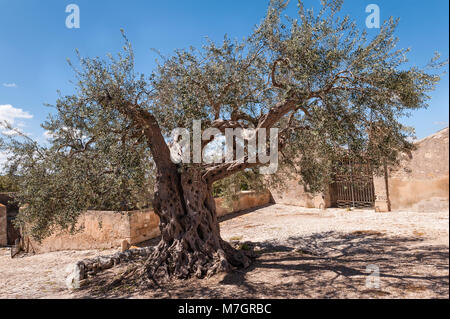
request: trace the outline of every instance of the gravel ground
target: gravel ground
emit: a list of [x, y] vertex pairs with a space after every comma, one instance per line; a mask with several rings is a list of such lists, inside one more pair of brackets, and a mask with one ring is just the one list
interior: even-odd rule
[[273, 205], [268, 207], [260, 209], [249, 214], [235, 214], [229, 219], [221, 223], [222, 235], [226, 240], [232, 240], [234, 236], [241, 237], [243, 241], [269, 242], [283, 244], [293, 237], [304, 236], [332, 231], [346, 233], [357, 231], [378, 231], [393, 236], [411, 236], [415, 237], [423, 232], [422, 238], [428, 243], [449, 245], [449, 212], [402, 212], [376, 213], [372, 210], [357, 210], [349, 211], [342, 209], [329, 209], [325, 210], [311, 209], [282, 205]]
[[101, 251], [97, 250], [83, 251], [62, 251], [29, 256], [19, 257], [11, 259], [9, 248], [0, 248], [0, 298], [10, 298], [14, 299], [31, 298], [58, 298], [60, 295], [67, 296], [67, 289], [65, 283], [66, 270], [67, 265], [83, 259], [94, 257], [98, 255], [109, 254], [117, 250], [105, 250]]
[[[66, 290], [64, 282], [66, 265], [79, 260], [96, 256], [112, 254], [114, 250], [70, 251], [58, 252], [13, 259], [9, 258], [9, 249], [0, 249], [0, 298], [72, 298], [99, 297], [122, 298], [364, 298], [449, 298], [449, 211], [431, 213], [407, 212], [377, 213], [365, 210], [350, 211], [334, 209], [324, 211], [283, 205], [273, 205], [261, 209], [230, 215], [220, 222], [222, 235], [226, 240], [244, 242], [257, 250], [259, 256], [249, 268], [203, 280], [175, 282], [161, 289], [148, 291], [115, 291], [102, 295], [96, 295], [88, 288], [73, 292]], [[103, 273], [96, 280], [107, 279], [122, 270], [118, 267]]]

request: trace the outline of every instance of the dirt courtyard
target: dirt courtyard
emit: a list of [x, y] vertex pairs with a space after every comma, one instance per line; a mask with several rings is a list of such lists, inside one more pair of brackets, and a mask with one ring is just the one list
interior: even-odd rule
[[[449, 298], [449, 212], [403, 212], [377, 213], [367, 210], [350, 211], [334, 209], [320, 210], [281, 205], [273, 205], [228, 216], [221, 222], [221, 232], [224, 239], [241, 244], [245, 249], [254, 248], [258, 257], [250, 267], [207, 279], [175, 282], [162, 288], [143, 291], [122, 288], [101, 294], [94, 293], [90, 287], [75, 291], [66, 290], [64, 281], [67, 264], [98, 255], [112, 254], [115, 250], [69, 251], [49, 253], [27, 257], [11, 259], [7, 248], [0, 248], [0, 298], [96, 298], [100, 297], [121, 298]], [[102, 273], [94, 279], [100, 281], [110, 278], [126, 266], [120, 266]]]

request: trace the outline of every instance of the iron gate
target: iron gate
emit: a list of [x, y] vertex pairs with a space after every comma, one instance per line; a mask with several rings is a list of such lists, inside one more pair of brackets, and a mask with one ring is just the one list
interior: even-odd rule
[[353, 163], [350, 161], [339, 163], [338, 168], [335, 172], [331, 189], [332, 201], [336, 207], [345, 208], [353, 207], [360, 208], [370, 208], [374, 207], [375, 200], [375, 196], [373, 180], [373, 173], [369, 164], [363, 163]]

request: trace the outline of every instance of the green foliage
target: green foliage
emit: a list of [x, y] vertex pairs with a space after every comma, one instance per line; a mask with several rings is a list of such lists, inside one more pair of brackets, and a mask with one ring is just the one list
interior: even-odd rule
[[0, 178], [0, 192], [14, 192], [18, 190], [17, 182], [16, 178], [12, 177], [8, 175], [1, 175]]
[[285, 131], [285, 146], [282, 151], [280, 172], [271, 178], [272, 182], [282, 187], [286, 178], [300, 175], [306, 188], [313, 192], [319, 191], [330, 182], [331, 174], [340, 169], [339, 164], [343, 158], [357, 162], [369, 162], [376, 173], [385, 163], [393, 165], [397, 163], [399, 153], [412, 150], [413, 146], [409, 141], [414, 137], [413, 130], [400, 124], [399, 119], [409, 115], [411, 110], [427, 107], [428, 92], [433, 90], [440, 77], [432, 71], [443, 67], [448, 62], [438, 62], [438, 54], [425, 69], [407, 67], [406, 50], [396, 48], [399, 39], [394, 36], [398, 21], [392, 18], [385, 22], [377, 35], [372, 39], [368, 39], [366, 32], [358, 30], [355, 23], [347, 16], [338, 16], [343, 1], [326, 1], [317, 16], [312, 10], [306, 10], [300, 1], [298, 10], [300, 21], [290, 18], [283, 19], [280, 13], [284, 5], [282, 1], [273, 1], [265, 21], [257, 30], [258, 39], [270, 48], [271, 61], [279, 61], [275, 74], [278, 83], [279, 93], [287, 95], [293, 91], [308, 98], [298, 111], [283, 119], [276, 125]]
[[213, 197], [221, 197], [225, 199], [223, 203], [225, 207], [232, 207], [234, 201], [238, 200], [239, 194], [243, 191], [253, 191], [260, 192], [264, 191], [266, 184], [264, 181], [264, 177], [260, 174], [257, 169], [249, 169], [237, 173], [225, 178], [218, 181], [213, 184]]
[[213, 184], [213, 195], [216, 197], [231, 197], [238, 194], [242, 191], [247, 191], [251, 190], [256, 191], [262, 191], [264, 188], [264, 183], [263, 176], [259, 174], [257, 170], [252, 169], [239, 172], [231, 176], [218, 181]]

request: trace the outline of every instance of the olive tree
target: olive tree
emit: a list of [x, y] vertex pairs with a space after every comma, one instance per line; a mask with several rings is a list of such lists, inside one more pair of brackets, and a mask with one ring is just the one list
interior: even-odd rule
[[[156, 169], [153, 207], [160, 220], [161, 240], [140, 271], [140, 276], [153, 278], [168, 277], [187, 278], [193, 276], [201, 277], [250, 265], [250, 259], [243, 251], [237, 250], [221, 238], [212, 191], [213, 184], [237, 173], [264, 166], [260, 158], [254, 164], [245, 157], [219, 163], [176, 163], [171, 156], [171, 131], [177, 128], [193, 128], [193, 120], [201, 120], [202, 128], [214, 128], [223, 133], [228, 129], [253, 129], [259, 131], [278, 128], [278, 148], [282, 170], [292, 166], [311, 189], [317, 189], [326, 176], [326, 170], [343, 149], [355, 154], [367, 153], [375, 167], [387, 155], [395, 157], [396, 151], [408, 145], [408, 133], [398, 120], [410, 111], [426, 107], [429, 92], [440, 79], [430, 68], [440, 65], [435, 57], [428, 68], [408, 67], [406, 58], [407, 50], [398, 49], [395, 34], [396, 20], [385, 21], [375, 36], [370, 38], [347, 16], [340, 14], [342, 0], [324, 0], [318, 13], [305, 9], [299, 0], [297, 18], [284, 16], [285, 2], [275, 0], [270, 3], [266, 16], [249, 37], [241, 41], [233, 41], [226, 37], [220, 44], [209, 41], [200, 49], [176, 50], [172, 56], [162, 58], [149, 77], [134, 72], [134, 56], [130, 43], [125, 39], [124, 52], [108, 59], [94, 58], [80, 58], [77, 74], [76, 93], [59, 99], [56, 105], [58, 114], [45, 125], [50, 129], [59, 130], [64, 126], [78, 130], [91, 139], [77, 146], [54, 140], [55, 145], [66, 144], [63, 157], [76, 152], [81, 159], [88, 147], [100, 147], [119, 121], [120, 129], [130, 137], [130, 143], [149, 150]], [[388, 128], [385, 135], [389, 142], [374, 143], [378, 130]], [[204, 152], [215, 139], [211, 138], [201, 141], [201, 148]], [[84, 196], [95, 194], [95, 183]], [[75, 170], [101, 169], [71, 166]], [[86, 188], [89, 181], [77, 180]]]

